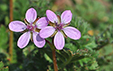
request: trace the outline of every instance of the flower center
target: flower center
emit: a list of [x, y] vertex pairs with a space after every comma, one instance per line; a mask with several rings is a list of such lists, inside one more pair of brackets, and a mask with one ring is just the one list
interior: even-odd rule
[[61, 24], [56, 24], [56, 28], [55, 29], [60, 31], [63, 27], [63, 25]]
[[35, 28], [33, 24], [29, 24], [28, 26], [27, 24], [27, 28], [29, 31], [33, 31]]

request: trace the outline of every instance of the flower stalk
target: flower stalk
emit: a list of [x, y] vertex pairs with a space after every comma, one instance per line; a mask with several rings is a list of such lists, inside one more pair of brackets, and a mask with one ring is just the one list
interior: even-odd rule
[[58, 71], [58, 69], [56, 57], [55, 49], [52, 50], [53, 59], [54, 67], [54, 71]]
[[56, 57], [56, 51], [54, 45], [47, 40], [46, 41], [49, 45], [52, 51], [53, 62], [54, 66], [54, 71], [58, 71], [58, 69]]
[[[11, 61], [12, 63], [13, 53], [13, 32], [11, 30], [10, 32], [9, 45], [9, 53]], [[13, 0], [10, 0], [10, 22], [13, 21]]]

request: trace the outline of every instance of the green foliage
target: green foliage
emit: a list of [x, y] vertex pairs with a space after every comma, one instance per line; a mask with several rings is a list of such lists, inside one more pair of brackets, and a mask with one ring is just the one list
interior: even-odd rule
[[[109, 18], [107, 14], [106, 13], [107, 8], [104, 6], [106, 5], [104, 5], [100, 2], [97, 0], [80, 0], [80, 4], [79, 1], [76, 1], [76, 5], [73, 5], [75, 6], [71, 9], [73, 13], [76, 13], [74, 14], [83, 18], [83, 19], [89, 22], [91, 22], [89, 23], [93, 26], [92, 27], [96, 28], [94, 27], [98, 27], [99, 23], [103, 22], [107, 22]], [[70, 8], [71, 7], [67, 8], [70, 9]], [[103, 0], [102, 2], [104, 2]]]
[[[88, 0], [85, 1], [83, 0], [83, 4], [77, 4], [76, 7], [76, 11], [78, 15], [82, 16], [85, 20], [89, 21], [93, 21], [93, 22], [97, 20], [101, 21], [105, 15], [105, 11], [106, 13], [105, 9], [106, 10], [104, 5], [103, 5], [99, 2], [95, 0], [94, 1]], [[87, 17], [87, 15], [88, 15], [88, 16]]]
[[37, 71], [35, 70], [42, 71], [40, 70], [45, 71], [47, 70], [48, 61], [46, 61], [45, 57], [44, 59], [44, 54], [41, 54], [40, 50], [39, 52], [35, 53], [34, 52], [32, 53], [33, 52], [29, 53], [34, 55], [28, 55], [27, 59], [26, 57], [24, 61], [24, 62], [22, 66], [23, 66], [23, 69], [21, 70], [29, 71], [27, 70], [33, 71]]
[[42, 17], [46, 15], [46, 12], [45, 14], [46, 10], [47, 10], [51, 8], [50, 6], [52, 5], [50, 0], [30, 0], [31, 6], [32, 7], [34, 7], [37, 11], [38, 17]]
[[0, 62], [0, 71], [8, 71], [9, 70], [8, 67], [4, 67], [4, 66], [3, 62]]
[[84, 50], [78, 50], [76, 51], [78, 52], [74, 53], [69, 50], [68, 51], [64, 50], [61, 50], [63, 51], [59, 51], [57, 54], [57, 55], [59, 58], [63, 63], [59, 64], [62, 65], [58, 67], [62, 67], [61, 68], [65, 66], [66, 66], [66, 65], [77, 61], [86, 57], [92, 56], [89, 54], [88, 55], [88, 51]]
[[8, 41], [8, 35], [6, 27], [2, 25], [0, 25], [0, 34], [1, 32], [0, 37], [0, 42], [1, 40], [0, 45], [0, 61], [3, 61], [5, 63], [9, 60], [5, 59], [9, 57], [8, 51], [7, 53], [8, 43], [7, 45]]
[[0, 49], [2, 49], [6, 50], [8, 45], [7, 46], [8, 38], [8, 34], [6, 30], [8, 30], [4, 27], [6, 26], [1, 25], [0, 28], [0, 33], [3, 33], [1, 34], [0, 35], [0, 41], [3, 41], [1, 42], [0, 43]]
[[30, 6], [29, 7], [29, 3], [30, 5], [29, 0], [15, 0], [14, 5], [14, 19], [19, 20], [20, 20], [24, 21], [26, 9], [27, 10]]
[[[4, 0], [0, 1], [0, 15], [1, 13], [0, 17], [0, 21], [4, 22], [5, 21], [5, 17], [7, 17], [8, 13], [7, 11], [9, 10], [8, 7], [8, 1], [7, 0]], [[3, 24], [3, 23], [2, 22], [2, 24]]]

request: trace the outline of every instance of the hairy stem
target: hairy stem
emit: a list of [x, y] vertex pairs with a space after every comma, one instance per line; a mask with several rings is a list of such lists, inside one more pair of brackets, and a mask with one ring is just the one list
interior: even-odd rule
[[55, 50], [56, 49], [52, 50], [53, 58], [54, 67], [54, 71], [58, 71], [57, 63]]
[[[9, 45], [9, 52], [11, 61], [12, 63], [13, 51], [13, 32], [11, 30], [10, 32]], [[13, 21], [13, 0], [10, 0], [10, 22]]]

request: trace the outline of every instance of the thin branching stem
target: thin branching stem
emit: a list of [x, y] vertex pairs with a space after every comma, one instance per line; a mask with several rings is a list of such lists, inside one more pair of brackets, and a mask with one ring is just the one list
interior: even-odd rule
[[49, 45], [52, 51], [53, 61], [54, 67], [54, 71], [58, 71], [58, 69], [56, 57], [56, 51], [54, 45], [47, 40], [46, 41]]
[[58, 71], [57, 61], [56, 58], [56, 54], [55, 50], [56, 49], [52, 50], [53, 58], [54, 67], [54, 71]]
[[[9, 53], [11, 61], [12, 63], [13, 53], [13, 32], [11, 30], [10, 32], [9, 45]], [[10, 0], [10, 22], [13, 21], [13, 0]]]

